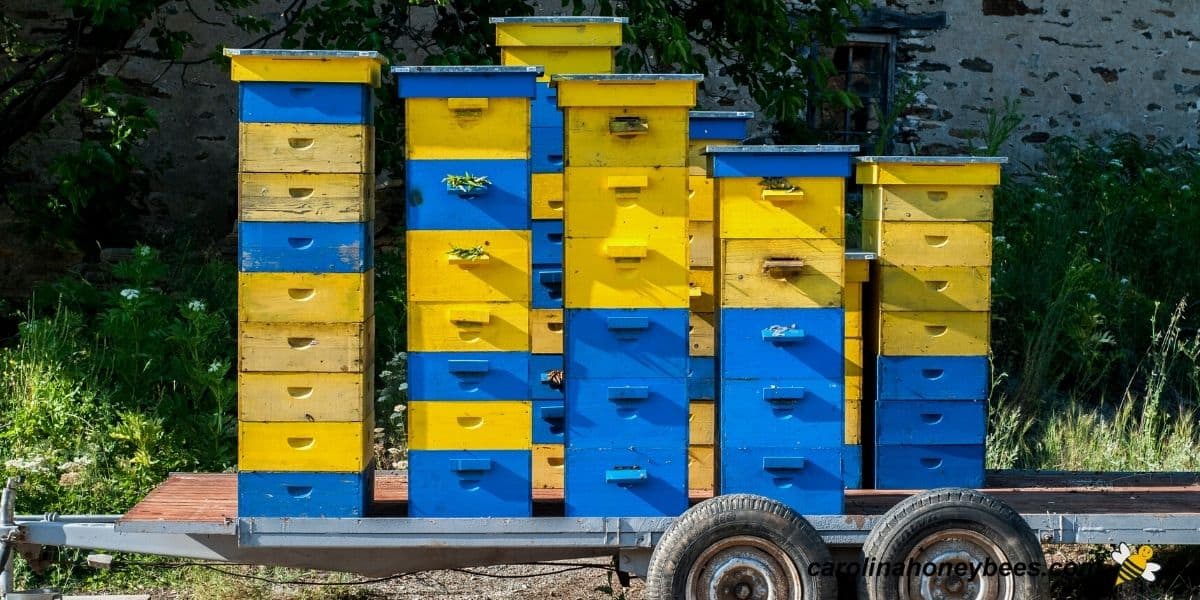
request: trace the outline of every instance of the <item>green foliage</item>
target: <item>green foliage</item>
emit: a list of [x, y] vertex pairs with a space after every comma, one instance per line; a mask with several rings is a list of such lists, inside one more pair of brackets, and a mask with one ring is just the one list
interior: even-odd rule
[[892, 139], [897, 132], [897, 125], [902, 117], [913, 105], [918, 95], [928, 83], [928, 77], [923, 74], [918, 73], [900, 79], [888, 112], [884, 114], [879, 111], [878, 107], [874, 107], [876, 120], [880, 123], [880, 129], [876, 132], [873, 147], [873, 154], [877, 156], [887, 155]]
[[140, 245], [129, 260], [113, 268], [114, 287], [101, 289], [76, 279], [65, 279], [39, 296], [47, 301], [24, 314], [17, 345], [0, 350], [0, 458], [6, 475], [23, 475], [28, 478], [21, 492], [22, 512], [117, 512], [125, 510], [173, 470], [222, 471], [234, 463], [236, 386], [231, 374], [232, 357], [233, 269], [201, 264], [163, 263], [156, 251]]
[[485, 189], [492, 184], [487, 176], [473, 176], [468, 171], [461, 175], [447, 174], [443, 180], [442, 180], [450, 189], [465, 193], [470, 193], [479, 190]]
[[[997, 156], [1001, 148], [1009, 139], [1024, 120], [1024, 115], [1021, 111], [1021, 103], [1019, 99], [1013, 100], [1006, 96], [1003, 100], [1003, 109], [990, 108], [985, 111], [986, 121], [983, 132], [973, 132], [966, 142], [973, 155], [982, 156]], [[982, 135], [982, 140], [976, 140], [973, 135]]]
[[477, 260], [488, 256], [484, 246], [478, 245], [471, 247], [461, 247], [452, 245], [448, 254], [454, 257], [466, 260]]
[[[831, 59], [817, 48], [832, 48], [845, 41], [849, 26], [856, 20], [856, 10], [868, 8], [867, 0], [818, 0], [800, 5], [782, 0], [716, 0], [696, 3], [684, 0], [601, 0], [595, 4], [599, 14], [615, 14], [629, 17], [625, 46], [616, 55], [621, 72], [691, 72], [710, 75], [709, 58], [739, 86], [744, 86], [785, 141], [811, 135], [805, 123], [805, 110], [811, 102], [820, 105], [857, 106], [857, 100], [851, 93], [824, 84], [837, 71]], [[570, 5], [577, 15], [588, 11], [590, 3], [583, 0], [563, 0], [564, 7]]]

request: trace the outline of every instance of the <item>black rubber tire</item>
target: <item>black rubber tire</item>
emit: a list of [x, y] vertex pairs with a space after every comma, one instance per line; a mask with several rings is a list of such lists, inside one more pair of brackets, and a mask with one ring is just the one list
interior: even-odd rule
[[752, 536], [768, 542], [777, 548], [791, 560], [800, 576], [799, 589], [804, 600], [836, 600], [837, 585], [835, 576], [809, 576], [807, 569], [810, 564], [833, 564], [830, 553], [816, 529], [794, 510], [772, 499], [750, 494], [732, 494], [718, 496], [700, 503], [685, 512], [666, 531], [653, 551], [648, 567], [645, 596], [649, 600], [674, 600], [687, 597], [686, 583], [689, 572], [701, 553], [723, 539], [740, 536]]
[[[861, 566], [871, 559], [877, 564], [904, 562], [919, 544], [933, 534], [950, 529], [959, 529], [978, 533], [994, 544], [1010, 564], [1038, 565], [1038, 574], [1012, 577], [1014, 598], [1018, 600], [1038, 600], [1046, 597], [1048, 592], [1048, 572], [1042, 548], [1034, 532], [1017, 512], [1000, 500], [972, 489], [960, 488], [943, 488], [927, 491], [904, 500], [887, 512], [873, 528], [862, 548]], [[899, 600], [901, 586], [909, 579], [900, 574], [869, 573], [866, 567], [859, 579], [859, 600]]]

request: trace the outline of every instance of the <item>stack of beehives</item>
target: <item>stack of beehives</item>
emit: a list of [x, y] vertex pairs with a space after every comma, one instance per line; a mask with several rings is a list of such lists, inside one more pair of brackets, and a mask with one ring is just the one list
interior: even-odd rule
[[529, 328], [531, 294], [530, 167], [530, 100], [534, 95], [538, 67], [395, 67], [393, 71], [406, 112], [406, 162], [409, 337], [409, 437], [409, 516], [528, 516], [531, 512], [532, 406], [529, 396], [530, 350]]
[[621, 45], [622, 27], [627, 19], [615, 17], [509, 17], [489, 19], [496, 27], [496, 42], [501, 50], [501, 63], [505, 65], [540, 65], [544, 70], [537, 83], [531, 118], [533, 249], [530, 380], [533, 403], [533, 484], [535, 488], [562, 489], [564, 464], [563, 305], [563, 204], [564, 125], [562, 111], [558, 108], [557, 90], [548, 83], [551, 75], [567, 73], [612, 73], [615, 48]]
[[771, 496], [805, 513], [833, 514], [842, 512], [843, 487], [842, 460], [844, 437], [844, 188], [854, 147], [733, 146], [708, 148], [710, 174], [716, 181], [717, 370], [721, 375], [717, 396], [718, 454], [718, 488], [721, 494], [744, 492]]
[[363, 516], [370, 497], [373, 417], [373, 272], [372, 267], [373, 165], [372, 88], [379, 85], [382, 60], [375, 53], [343, 52], [232, 50], [232, 77], [240, 83], [239, 366], [239, 451], [238, 510], [240, 516], [337, 517]]
[[689, 199], [688, 203], [689, 235], [690, 352], [688, 380], [688, 396], [690, 401], [689, 462], [689, 488], [713, 491], [715, 458], [714, 407], [716, 373], [715, 366], [715, 307], [713, 290], [714, 242], [713, 218], [714, 200], [712, 179], [707, 176], [707, 160], [702, 151], [708, 145], [735, 145], [744, 138], [753, 113], [734, 111], [692, 111], [689, 115]]
[[864, 187], [864, 247], [879, 254], [878, 291], [878, 357], [875, 417], [875, 487], [917, 489], [950, 486], [978, 487], [983, 484], [989, 349], [992, 186], [998, 184], [1002, 159], [975, 158], [863, 157], [858, 165], [857, 179]]
[[566, 400], [566, 514], [608, 516], [676, 515], [686, 507], [688, 412], [686, 377], [688, 353], [687, 110], [695, 104], [698, 75], [560, 75], [552, 78], [566, 120], [565, 216]]

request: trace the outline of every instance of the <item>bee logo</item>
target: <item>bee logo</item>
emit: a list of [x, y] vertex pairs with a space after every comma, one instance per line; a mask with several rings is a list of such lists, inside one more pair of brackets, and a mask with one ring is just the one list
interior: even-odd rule
[[1145, 545], [1139, 547], [1134, 554], [1126, 543], [1121, 543], [1119, 549], [1111, 554], [1114, 560], [1120, 567], [1115, 585], [1120, 585], [1133, 580], [1139, 576], [1148, 581], [1156, 581], [1155, 572], [1160, 570], [1161, 566], [1148, 560], [1153, 557], [1153, 549]]

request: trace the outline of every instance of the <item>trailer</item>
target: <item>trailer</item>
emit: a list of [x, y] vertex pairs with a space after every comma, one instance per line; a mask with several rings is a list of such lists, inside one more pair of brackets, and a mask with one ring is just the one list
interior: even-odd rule
[[[1047, 576], [1056, 566], [1045, 563], [1040, 544], [1200, 545], [1200, 473], [1137, 473], [989, 471], [986, 489], [890, 490], [847, 490], [845, 515], [801, 515], [770, 498], [741, 494], [715, 496], [693, 490], [691, 508], [677, 518], [564, 518], [561, 492], [543, 489], [535, 497], [535, 516], [528, 518], [405, 518], [408, 485], [404, 471], [377, 471], [371, 517], [351, 519], [237, 518], [236, 477], [231, 474], [174, 474], [124, 515], [14, 515], [19, 485], [11, 479], [3, 491], [0, 560], [4, 560], [3, 592], [11, 591], [12, 555], [21, 554], [36, 568], [46, 564], [44, 549], [56, 547], [139, 553], [198, 560], [338, 571], [376, 577], [431, 570], [610, 556], [621, 576], [645, 578], [648, 598], [837, 598], [837, 585], [857, 587], [861, 599], [1036, 598], [1047, 595]], [[903, 570], [883, 566], [904, 563]]]

